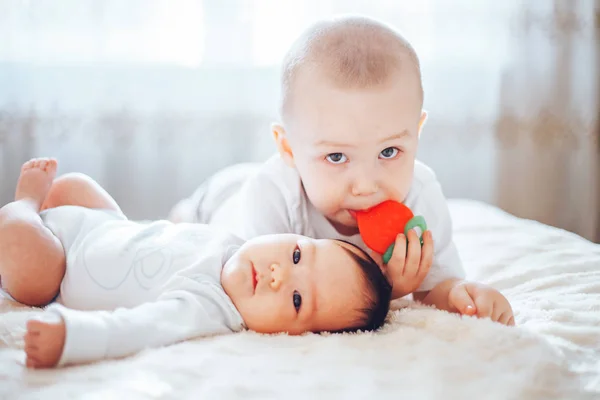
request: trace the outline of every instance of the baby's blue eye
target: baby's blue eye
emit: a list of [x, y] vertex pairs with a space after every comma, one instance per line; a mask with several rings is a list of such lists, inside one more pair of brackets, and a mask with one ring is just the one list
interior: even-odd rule
[[293, 262], [294, 264], [298, 264], [300, 262], [301, 256], [301, 252], [298, 246], [295, 247], [293, 254]]
[[387, 159], [395, 158], [399, 151], [399, 149], [394, 147], [388, 147], [380, 152], [380, 158]]
[[295, 290], [293, 293], [293, 303], [297, 313], [298, 312], [299, 312], [302, 302], [302, 298], [298, 291]]
[[347, 157], [342, 153], [332, 153], [328, 155], [327, 154], [326, 159], [327, 161], [333, 164], [341, 164], [347, 161]]

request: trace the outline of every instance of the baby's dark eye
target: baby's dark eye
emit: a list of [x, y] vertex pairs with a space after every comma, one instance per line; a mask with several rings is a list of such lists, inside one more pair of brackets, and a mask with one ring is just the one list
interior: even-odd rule
[[293, 254], [293, 262], [294, 264], [298, 264], [300, 262], [301, 256], [301, 252], [298, 246], [295, 247]]
[[342, 153], [332, 153], [328, 155], [327, 154], [326, 159], [327, 161], [333, 164], [341, 164], [347, 161], [347, 157]]
[[380, 158], [386, 159], [390, 159], [395, 158], [399, 151], [397, 148], [393, 147], [388, 147], [380, 152]]
[[293, 304], [296, 310], [296, 312], [299, 312], [302, 302], [302, 298], [298, 291], [295, 290], [293, 293]]

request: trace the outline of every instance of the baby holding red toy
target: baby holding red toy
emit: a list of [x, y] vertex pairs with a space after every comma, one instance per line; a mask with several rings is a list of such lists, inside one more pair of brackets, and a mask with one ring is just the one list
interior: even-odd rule
[[[382, 23], [365, 17], [341, 17], [319, 22], [307, 29], [293, 45], [283, 61], [280, 110], [282, 123], [273, 125], [272, 129], [278, 153], [260, 166], [246, 165], [231, 167], [217, 174], [199, 188], [193, 196], [180, 202], [171, 213], [171, 220], [208, 223], [221, 226], [246, 239], [264, 234], [293, 233], [316, 238], [330, 238], [348, 241], [371, 253], [377, 259], [393, 285], [393, 299], [412, 293], [416, 300], [443, 310], [492, 320], [507, 325], [515, 324], [509, 301], [498, 290], [483, 284], [466, 281], [462, 263], [452, 238], [452, 224], [446, 200], [434, 171], [416, 159], [420, 133], [426, 118], [419, 60], [413, 48], [399, 33]], [[425, 221], [428, 227], [420, 239], [414, 228], [404, 232], [396, 226], [394, 246], [383, 263], [381, 251], [371, 248], [361, 235], [360, 215], [389, 201], [404, 204]]]

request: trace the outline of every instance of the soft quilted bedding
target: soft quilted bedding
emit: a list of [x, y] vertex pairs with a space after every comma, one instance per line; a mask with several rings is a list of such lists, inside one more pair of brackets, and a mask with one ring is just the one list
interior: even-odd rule
[[600, 399], [600, 245], [590, 243], [573, 234], [533, 222], [515, 218], [493, 207], [476, 202], [453, 200], [451, 204], [457, 243], [470, 277], [491, 284], [505, 293], [515, 309], [517, 328], [509, 328], [483, 320], [464, 318], [431, 309], [403, 300], [397, 303], [385, 328], [374, 334], [335, 335], [307, 335], [299, 337], [257, 335], [251, 332], [197, 340], [143, 352], [133, 357], [56, 370], [30, 371], [23, 367], [22, 336], [26, 319], [37, 311], [0, 299], [0, 399], [35, 398], [192, 398], [221, 399], [311, 398], [510, 399]]

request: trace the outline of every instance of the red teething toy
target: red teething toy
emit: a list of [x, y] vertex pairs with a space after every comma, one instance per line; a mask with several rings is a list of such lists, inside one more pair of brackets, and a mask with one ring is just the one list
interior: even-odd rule
[[363, 240], [368, 247], [374, 251], [383, 255], [383, 260], [386, 265], [392, 255], [395, 241], [398, 234], [402, 232], [407, 235], [410, 230], [416, 227], [421, 228], [421, 245], [422, 243], [422, 233], [426, 231], [427, 227], [423, 216], [414, 216], [413, 212], [405, 205], [394, 201], [388, 200], [373, 207], [368, 210], [356, 212], [357, 223], [360, 234]]

